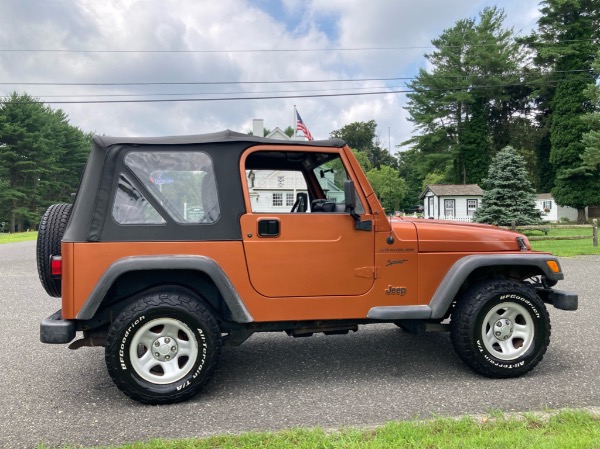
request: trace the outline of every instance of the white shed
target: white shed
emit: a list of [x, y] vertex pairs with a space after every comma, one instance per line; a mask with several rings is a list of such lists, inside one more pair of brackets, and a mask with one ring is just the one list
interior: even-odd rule
[[[551, 193], [542, 193], [536, 195], [536, 207], [541, 213], [542, 220], [547, 222], [572, 221], [577, 221], [578, 214], [577, 209], [566, 206], [559, 206], [554, 199]], [[586, 208], [586, 216], [588, 216], [588, 208]]]
[[480, 207], [483, 194], [483, 190], [475, 184], [451, 185], [441, 184], [443, 185], [428, 185], [420, 197], [424, 202], [424, 217], [443, 220], [447, 220], [471, 222], [474, 212]]

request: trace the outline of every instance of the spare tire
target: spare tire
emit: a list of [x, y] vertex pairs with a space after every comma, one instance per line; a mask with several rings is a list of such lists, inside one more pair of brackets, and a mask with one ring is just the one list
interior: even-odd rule
[[50, 296], [57, 297], [61, 297], [61, 279], [56, 279], [52, 277], [51, 268], [51, 258], [52, 256], [61, 254], [61, 242], [71, 213], [72, 205], [70, 204], [61, 203], [51, 205], [46, 211], [43, 216], [40, 223], [37, 241], [37, 247], [36, 252], [38, 273], [41, 282], [46, 291]]

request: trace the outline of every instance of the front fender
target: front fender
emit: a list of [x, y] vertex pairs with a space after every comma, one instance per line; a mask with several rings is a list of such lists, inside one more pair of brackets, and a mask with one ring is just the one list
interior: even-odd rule
[[[373, 319], [391, 321], [405, 319], [443, 319], [445, 315], [465, 281], [477, 269], [485, 267], [499, 267], [532, 266], [538, 269], [551, 281], [557, 281], [565, 278], [557, 258], [551, 255], [527, 253], [529, 254], [487, 254], [466, 256], [456, 261], [443, 278], [428, 305], [404, 306], [384, 306], [374, 307], [369, 310], [367, 317]], [[548, 261], [556, 262], [559, 272], [552, 271], [548, 265]]]
[[[443, 318], [465, 280], [476, 270], [483, 267], [492, 267], [533, 266], [540, 270], [550, 281], [558, 281], [564, 278], [558, 259], [554, 256], [546, 254], [527, 254], [496, 254], [472, 255], [464, 257], [455, 262], [453, 266], [449, 269], [444, 278], [438, 287], [429, 304], [431, 311], [431, 318], [436, 319]], [[559, 272], [553, 272], [548, 265], [548, 261], [552, 261], [556, 263], [559, 268]]]

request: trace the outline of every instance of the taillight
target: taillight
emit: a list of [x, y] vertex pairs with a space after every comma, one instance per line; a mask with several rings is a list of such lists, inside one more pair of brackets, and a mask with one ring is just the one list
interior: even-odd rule
[[53, 278], [60, 278], [62, 275], [62, 258], [59, 254], [58, 256], [51, 256], [50, 265], [51, 270], [51, 274]]

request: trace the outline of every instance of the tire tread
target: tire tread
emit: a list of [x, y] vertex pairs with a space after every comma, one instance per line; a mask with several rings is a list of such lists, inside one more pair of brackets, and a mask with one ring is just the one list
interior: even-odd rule
[[37, 266], [39, 278], [45, 290], [50, 296], [57, 297], [61, 297], [61, 280], [52, 278], [51, 273], [50, 256], [61, 254], [61, 242], [68, 223], [72, 208], [72, 205], [67, 203], [58, 203], [48, 207], [40, 222], [36, 247], [36, 252]]
[[[515, 281], [494, 279], [477, 284], [469, 289], [457, 303], [452, 315], [450, 337], [455, 350], [464, 363], [477, 372], [491, 378], [511, 378], [518, 377], [530, 371], [542, 360], [548, 346], [551, 332], [551, 325], [547, 309], [532, 287]], [[534, 302], [540, 313], [544, 315], [543, 319], [547, 324], [544, 342], [540, 352], [532, 362], [525, 364], [522, 368], [511, 370], [500, 370], [492, 365], [481, 362], [476, 348], [471, 339], [472, 324], [476, 320], [485, 297], [491, 297], [508, 292], [507, 291], [517, 292]]]
[[[213, 315], [205, 304], [193, 297], [177, 292], [156, 291], [146, 296], [143, 296], [128, 307], [119, 315], [110, 327], [107, 337], [105, 358], [108, 371], [115, 384], [124, 394], [141, 403], [154, 405], [175, 403], [187, 400], [193, 396], [203, 388], [213, 375], [220, 357], [222, 344], [219, 326]], [[166, 307], [177, 309], [196, 317], [206, 326], [206, 330], [214, 344], [213, 350], [215, 363], [210, 363], [205, 367], [201, 376], [201, 380], [189, 387], [168, 395], [162, 396], [131, 389], [128, 383], [120, 374], [120, 363], [118, 354], [120, 330], [141, 314], [153, 309]]]

